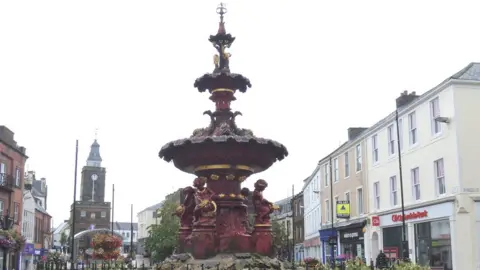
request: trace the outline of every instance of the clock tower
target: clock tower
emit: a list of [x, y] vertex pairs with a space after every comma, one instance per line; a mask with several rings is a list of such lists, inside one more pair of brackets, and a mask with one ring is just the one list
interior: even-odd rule
[[[111, 203], [105, 201], [106, 169], [101, 166], [102, 160], [100, 153], [100, 146], [96, 139], [91, 146], [89, 155], [86, 164], [82, 169], [81, 176], [80, 199], [79, 201], [75, 201], [75, 212], [72, 204], [71, 219], [70, 217], [71, 222], [75, 222], [75, 231], [71, 232], [74, 236], [83, 231], [89, 231], [93, 229], [103, 229], [110, 230], [111, 226], [110, 218], [111, 208]], [[78, 241], [78, 248], [85, 250], [89, 248], [90, 246], [92, 234], [87, 234], [76, 239]]]
[[80, 198], [82, 202], [99, 202], [103, 203], [105, 199], [105, 178], [106, 172], [105, 168], [101, 167], [102, 158], [101, 158], [99, 149], [100, 147], [96, 139], [95, 139], [91, 147], [86, 166], [83, 167], [82, 172], [81, 183]]

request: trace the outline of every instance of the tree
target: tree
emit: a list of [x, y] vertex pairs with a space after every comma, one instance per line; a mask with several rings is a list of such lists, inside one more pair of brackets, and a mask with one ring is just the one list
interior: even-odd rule
[[179, 221], [177, 217], [173, 215], [177, 206], [174, 200], [166, 200], [160, 212], [160, 224], [156, 225], [149, 226], [149, 237], [146, 239], [145, 248], [150, 251], [153, 262], [158, 262], [162, 261], [173, 253], [174, 250], [177, 245], [178, 237], [178, 231], [180, 226]]
[[276, 220], [272, 220], [272, 226], [273, 240], [273, 244], [275, 248], [280, 254], [284, 253], [283, 249], [288, 246], [288, 239], [286, 231], [285, 226], [284, 226]]
[[65, 246], [67, 242], [67, 236], [65, 232], [63, 231], [60, 238], [60, 242], [61, 246]]

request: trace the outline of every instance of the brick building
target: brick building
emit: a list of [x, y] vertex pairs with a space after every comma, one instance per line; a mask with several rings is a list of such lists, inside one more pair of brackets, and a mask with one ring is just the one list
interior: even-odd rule
[[[27, 157], [25, 148], [17, 145], [17, 143], [14, 139], [14, 134], [11, 130], [4, 126], [0, 126], [0, 214], [2, 217], [8, 214], [14, 221], [13, 228], [21, 234], [21, 228], [23, 212], [23, 182], [24, 168]], [[18, 254], [9, 254], [13, 257], [8, 261], [13, 262], [18, 262]], [[3, 253], [0, 251], [0, 264], [3, 260]], [[18, 268], [16, 265], [11, 264], [9, 269]]]
[[294, 244], [295, 244], [294, 250], [295, 256], [294, 256], [296, 261], [302, 261], [304, 258], [304, 248], [303, 244], [305, 236], [304, 227], [304, 210], [303, 195], [303, 191], [300, 192], [293, 197], [293, 225], [295, 229], [295, 240]]
[[51, 221], [52, 217], [48, 214], [44, 208], [37, 202], [35, 206], [34, 241], [34, 245], [35, 249], [43, 249], [46, 255], [45, 251], [51, 248], [52, 238], [52, 230]]

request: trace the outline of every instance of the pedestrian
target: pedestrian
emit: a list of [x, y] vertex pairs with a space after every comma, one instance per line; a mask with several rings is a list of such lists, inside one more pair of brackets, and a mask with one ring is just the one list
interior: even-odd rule
[[376, 259], [376, 268], [379, 269], [387, 269], [388, 267], [388, 259], [384, 252], [381, 249]]

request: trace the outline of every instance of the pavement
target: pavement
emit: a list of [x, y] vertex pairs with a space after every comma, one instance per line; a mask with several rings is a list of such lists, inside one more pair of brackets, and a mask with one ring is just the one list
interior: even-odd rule
[[143, 255], [136, 255], [136, 262], [137, 266], [142, 266], [143, 263], [145, 267], [149, 267], [150, 265], [150, 259], [148, 258], [144, 258]]

